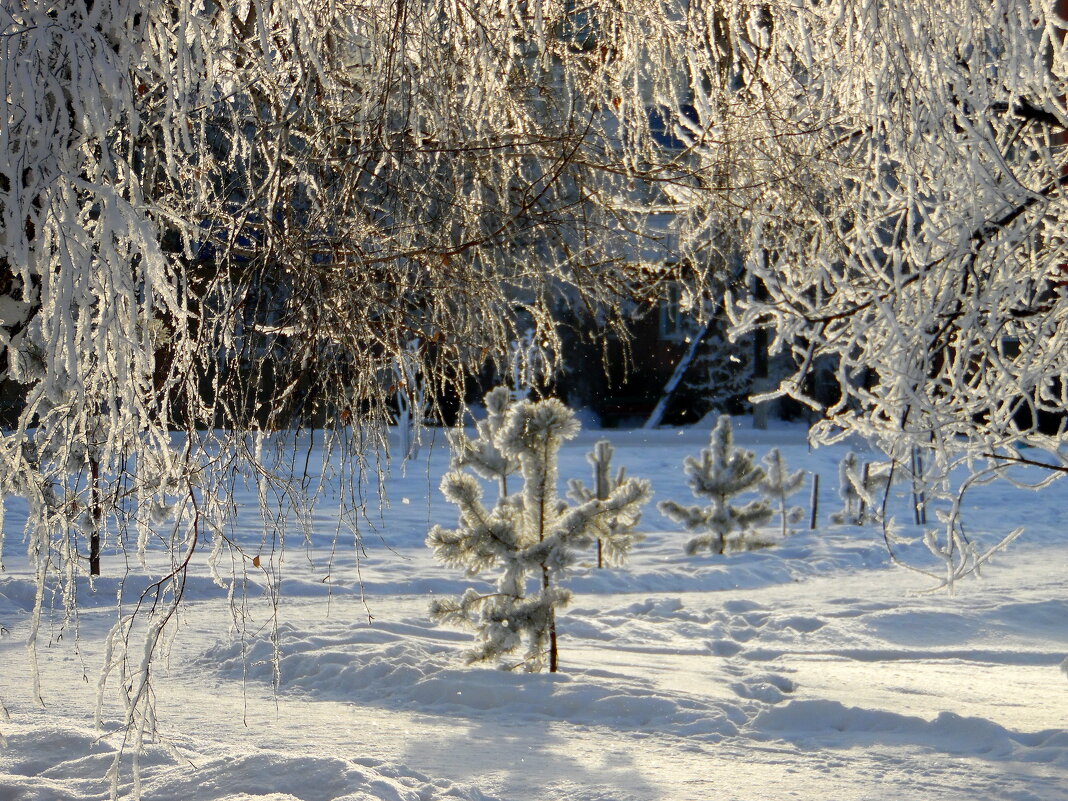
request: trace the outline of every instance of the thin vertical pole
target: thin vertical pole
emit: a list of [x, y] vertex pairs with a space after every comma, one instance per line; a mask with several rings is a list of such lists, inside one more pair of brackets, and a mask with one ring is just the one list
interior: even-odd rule
[[920, 483], [919, 502], [918, 506], [919, 512], [919, 522], [922, 526], [927, 524], [926, 510], [925, 491], [923, 487], [922, 479], [924, 471], [924, 466], [922, 456], [917, 451], [917, 473], [920, 477], [921, 485]]
[[100, 559], [100, 534], [103, 518], [103, 505], [101, 487], [100, 467], [99, 462], [94, 456], [89, 459], [91, 477], [90, 498], [93, 529], [90, 535], [90, 548], [89, 563], [90, 575], [99, 576], [101, 572]]
[[[609, 494], [608, 485], [608, 464], [599, 462], [594, 467], [596, 490], [597, 498], [602, 501], [606, 500]], [[597, 540], [597, 568], [603, 568], [603, 545], [602, 541], [599, 537]]]
[[810, 505], [810, 529], [815, 529], [817, 525], [818, 507], [818, 501], [820, 477], [819, 473], [814, 473]]
[[919, 457], [915, 445], [911, 451], [912, 490], [912, 494], [914, 509], [914, 519], [916, 526], [921, 525], [921, 519], [918, 480], [919, 482]]

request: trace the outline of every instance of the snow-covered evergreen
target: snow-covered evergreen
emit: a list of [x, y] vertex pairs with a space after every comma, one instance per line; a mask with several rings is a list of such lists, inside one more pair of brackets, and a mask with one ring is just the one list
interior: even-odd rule
[[804, 512], [801, 506], [787, 506], [789, 498], [800, 491], [805, 481], [805, 470], [799, 470], [790, 474], [780, 448], [774, 448], [763, 457], [763, 461], [766, 466], [765, 476], [758, 486], [764, 497], [778, 508], [781, 521], [783, 538], [788, 535], [788, 525], [800, 522]]
[[[615, 451], [608, 440], [599, 440], [587, 457], [594, 470], [594, 485], [588, 488], [581, 479], [570, 479], [569, 484], [569, 497], [581, 504], [597, 499], [605, 500], [618, 487], [624, 483], [626, 471], [623, 466], [613, 475], [611, 461]], [[608, 529], [607, 535], [597, 537], [598, 568], [605, 564], [618, 565], [626, 561], [631, 548], [642, 536], [634, 530], [640, 519], [640, 514], [628, 519], [606, 519], [604, 523]]]
[[889, 482], [889, 472], [886, 465], [860, 464], [856, 454], [850, 450], [839, 464], [839, 495], [843, 504], [842, 510], [831, 515], [831, 521], [836, 524], [845, 525], [863, 525], [869, 517], [874, 520], [879, 520], [878, 506], [879, 496], [886, 488]]
[[708, 448], [702, 449], [700, 461], [688, 456], [685, 461], [685, 471], [690, 477], [689, 485], [696, 496], [710, 498], [711, 506], [685, 506], [670, 500], [661, 502], [658, 507], [661, 512], [673, 520], [684, 524], [689, 531], [698, 533], [686, 544], [686, 553], [692, 555], [705, 548], [717, 553], [724, 553], [729, 535], [736, 532], [743, 533], [768, 521], [774, 514], [766, 500], [755, 500], [740, 506], [731, 505], [731, 500], [740, 494], [757, 489], [765, 477], [765, 471], [755, 463], [753, 452], [734, 447], [731, 420], [729, 415], [721, 415], [712, 431]]
[[537, 671], [547, 664], [552, 673], [558, 668], [555, 610], [569, 601], [571, 592], [559, 585], [562, 574], [597, 536], [611, 540], [614, 534], [608, 523], [617, 520], [623, 530], [630, 526], [651, 494], [649, 483], [631, 478], [620, 483], [605, 500], [595, 499], [571, 507], [558, 496], [558, 457], [561, 444], [577, 435], [580, 426], [573, 412], [555, 398], [535, 402], [524, 400], [512, 404], [492, 442], [504, 458], [518, 460], [524, 487], [514, 495], [503, 495], [492, 509], [483, 504], [483, 491], [476, 477], [455, 468], [444, 476], [440, 487], [446, 498], [460, 508], [459, 528], [449, 530], [437, 525], [428, 534], [427, 543], [443, 563], [465, 568], [470, 576], [498, 568], [495, 592], [483, 592], [471, 587], [458, 599], [439, 599], [430, 606], [433, 620], [464, 624], [478, 631], [479, 644], [467, 655], [470, 662], [502, 659], [525, 646], [521, 659], [502, 663], [502, 667]]
[[838, 493], [843, 505], [842, 510], [829, 516], [834, 524], [859, 525], [863, 522], [860, 518], [860, 496], [853, 478], [857, 465], [857, 455], [850, 450], [839, 463], [839, 486]]

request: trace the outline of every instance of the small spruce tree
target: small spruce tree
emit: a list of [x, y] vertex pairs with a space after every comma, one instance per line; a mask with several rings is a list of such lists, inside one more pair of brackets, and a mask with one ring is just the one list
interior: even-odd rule
[[705, 548], [721, 554], [725, 551], [727, 537], [734, 532], [745, 532], [768, 521], [774, 514], [765, 500], [752, 501], [742, 506], [733, 506], [729, 501], [742, 493], [756, 489], [765, 476], [765, 471], [754, 463], [754, 453], [734, 446], [730, 415], [721, 415], [712, 431], [709, 447], [701, 450], [701, 461], [688, 456], [685, 461], [685, 471], [690, 477], [689, 484], [695, 496], [709, 498], [712, 502], [710, 506], [684, 506], [674, 501], [662, 501], [657, 508], [669, 518], [686, 526], [687, 530], [700, 533], [686, 544], [686, 553], [692, 555]]
[[[588, 488], [580, 479], [571, 479], [569, 483], [569, 497], [579, 503], [584, 503], [596, 499], [604, 500], [625, 481], [625, 468], [620, 467], [617, 473], [613, 476], [611, 463], [614, 453], [614, 449], [608, 440], [599, 440], [587, 456], [587, 460], [594, 468], [594, 485]], [[639, 514], [632, 519], [606, 519], [605, 524], [608, 528], [606, 535], [597, 537], [597, 567], [602, 568], [606, 562], [612, 565], [619, 565], [625, 562], [632, 546], [642, 536], [633, 531], [640, 519]]]
[[596, 535], [611, 536], [610, 519], [629, 525], [652, 493], [648, 482], [631, 479], [624, 481], [603, 500], [595, 499], [570, 507], [558, 497], [558, 453], [564, 441], [574, 438], [580, 426], [573, 412], [555, 398], [536, 402], [524, 400], [513, 403], [493, 441], [503, 457], [517, 460], [523, 484], [521, 492], [502, 496], [492, 510], [482, 503], [482, 487], [473, 475], [454, 469], [444, 476], [440, 487], [448, 500], [460, 508], [460, 524], [457, 530], [434, 526], [426, 541], [443, 563], [465, 568], [470, 576], [491, 569], [500, 569], [495, 592], [483, 593], [470, 588], [458, 599], [439, 599], [431, 605], [431, 617], [436, 621], [460, 623], [476, 630], [480, 643], [468, 655], [469, 662], [499, 659], [526, 645], [525, 655], [519, 663], [501, 664], [508, 669], [523, 666], [529, 671], [539, 671], [547, 660], [550, 673], [558, 668], [556, 610], [570, 600], [570, 592], [559, 584], [563, 572], [576, 560], [576, 550], [589, 547]]
[[782, 527], [782, 537], [788, 536], [788, 525], [799, 523], [805, 511], [799, 506], [787, 506], [788, 499], [799, 491], [804, 483], [804, 471], [789, 472], [784, 458], [778, 448], [774, 448], [762, 458], [767, 470], [765, 476], [758, 485], [758, 489], [768, 501], [778, 506]]

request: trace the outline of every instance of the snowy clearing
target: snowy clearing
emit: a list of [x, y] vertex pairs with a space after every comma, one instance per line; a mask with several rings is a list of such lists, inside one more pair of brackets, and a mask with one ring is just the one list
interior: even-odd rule
[[[997, 483], [974, 492], [966, 521], [973, 536], [991, 541], [1022, 524], [1028, 532], [977, 579], [960, 582], [953, 592], [924, 593], [931, 579], [892, 566], [878, 528], [827, 525], [837, 509], [837, 465], [846, 448], [808, 451], [800, 425], [755, 432], [740, 420], [735, 441], [761, 455], [778, 445], [790, 466], [821, 473], [821, 526], [799, 531], [777, 546], [725, 556], [683, 554], [687, 535], [648, 506], [640, 528], [647, 533], [626, 567], [598, 570], [585, 562], [569, 578], [575, 599], [560, 617], [561, 673], [531, 675], [463, 665], [471, 633], [429, 623], [427, 608], [433, 595], [456, 595], [472, 584], [460, 572], [437, 565], [423, 542], [431, 524], [455, 525], [455, 511], [436, 490], [449, 456], [440, 445], [386, 481], [389, 506], [365, 536], [365, 557], [336, 535], [329, 503], [318, 508], [309, 544], [288, 544], [278, 631], [277, 690], [272, 610], [259, 583], [249, 582], [244, 633], [232, 631], [234, 615], [202, 564], [188, 584], [178, 636], [156, 669], [160, 724], [168, 739], [139, 755], [144, 799], [259, 801], [359, 799], [506, 801], [694, 801], [698, 799], [1068, 799], [1068, 684], [1059, 666], [1068, 652], [1064, 521], [1068, 484], [1060, 482], [1038, 495]], [[106, 799], [112, 758], [122, 740], [113, 690], [105, 697], [104, 732], [93, 727], [98, 670], [125, 559], [108, 550], [95, 592], [84, 587], [77, 634], [56, 615], [38, 650], [45, 708], [34, 703], [26, 643], [34, 581], [17, 549], [22, 521], [9, 509], [7, 569], [0, 580], [0, 695], [11, 714], [0, 726], [0, 800]], [[562, 452], [561, 477], [590, 479], [585, 455], [596, 440], [607, 435], [629, 475], [652, 480], [656, 497], [691, 503], [681, 462], [707, 443], [707, 429], [584, 432]], [[904, 535], [915, 536], [907, 486], [891, 498]], [[258, 541], [258, 515], [251, 493], [239, 536]], [[120, 776], [121, 792], [131, 791], [130, 753]], [[144, 586], [142, 572], [133, 566], [126, 585]], [[924, 560], [922, 546], [902, 546], [911, 559]]]

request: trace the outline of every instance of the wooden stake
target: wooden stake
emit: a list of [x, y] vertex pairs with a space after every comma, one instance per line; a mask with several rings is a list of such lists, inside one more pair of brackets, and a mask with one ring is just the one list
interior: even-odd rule
[[917, 473], [921, 481], [918, 506], [919, 514], [919, 521], [920, 525], [926, 525], [927, 521], [926, 512], [925, 492], [923, 488], [922, 479], [924, 468], [922, 456], [918, 451], [916, 455], [917, 463]]
[[811, 512], [810, 515], [810, 529], [813, 530], [817, 527], [818, 505], [818, 500], [820, 477], [818, 473], [813, 473], [813, 480], [810, 505]]
[[[597, 461], [594, 467], [594, 476], [596, 488], [596, 497], [602, 501], [606, 500], [610, 494], [608, 484], [609, 484], [608, 465], [607, 461], [603, 462]], [[599, 537], [597, 540], [597, 568], [603, 568], [603, 545], [602, 541]]]
[[917, 450], [914, 446], [911, 451], [912, 491], [912, 495], [914, 507], [914, 520], [916, 525], [921, 525], [921, 520], [918, 482], [919, 480], [918, 462], [919, 458]]
[[866, 462], [863, 469], [860, 492], [858, 519], [858, 525], [864, 525], [867, 509], [866, 496], [868, 491], [870, 468], [870, 462]]

